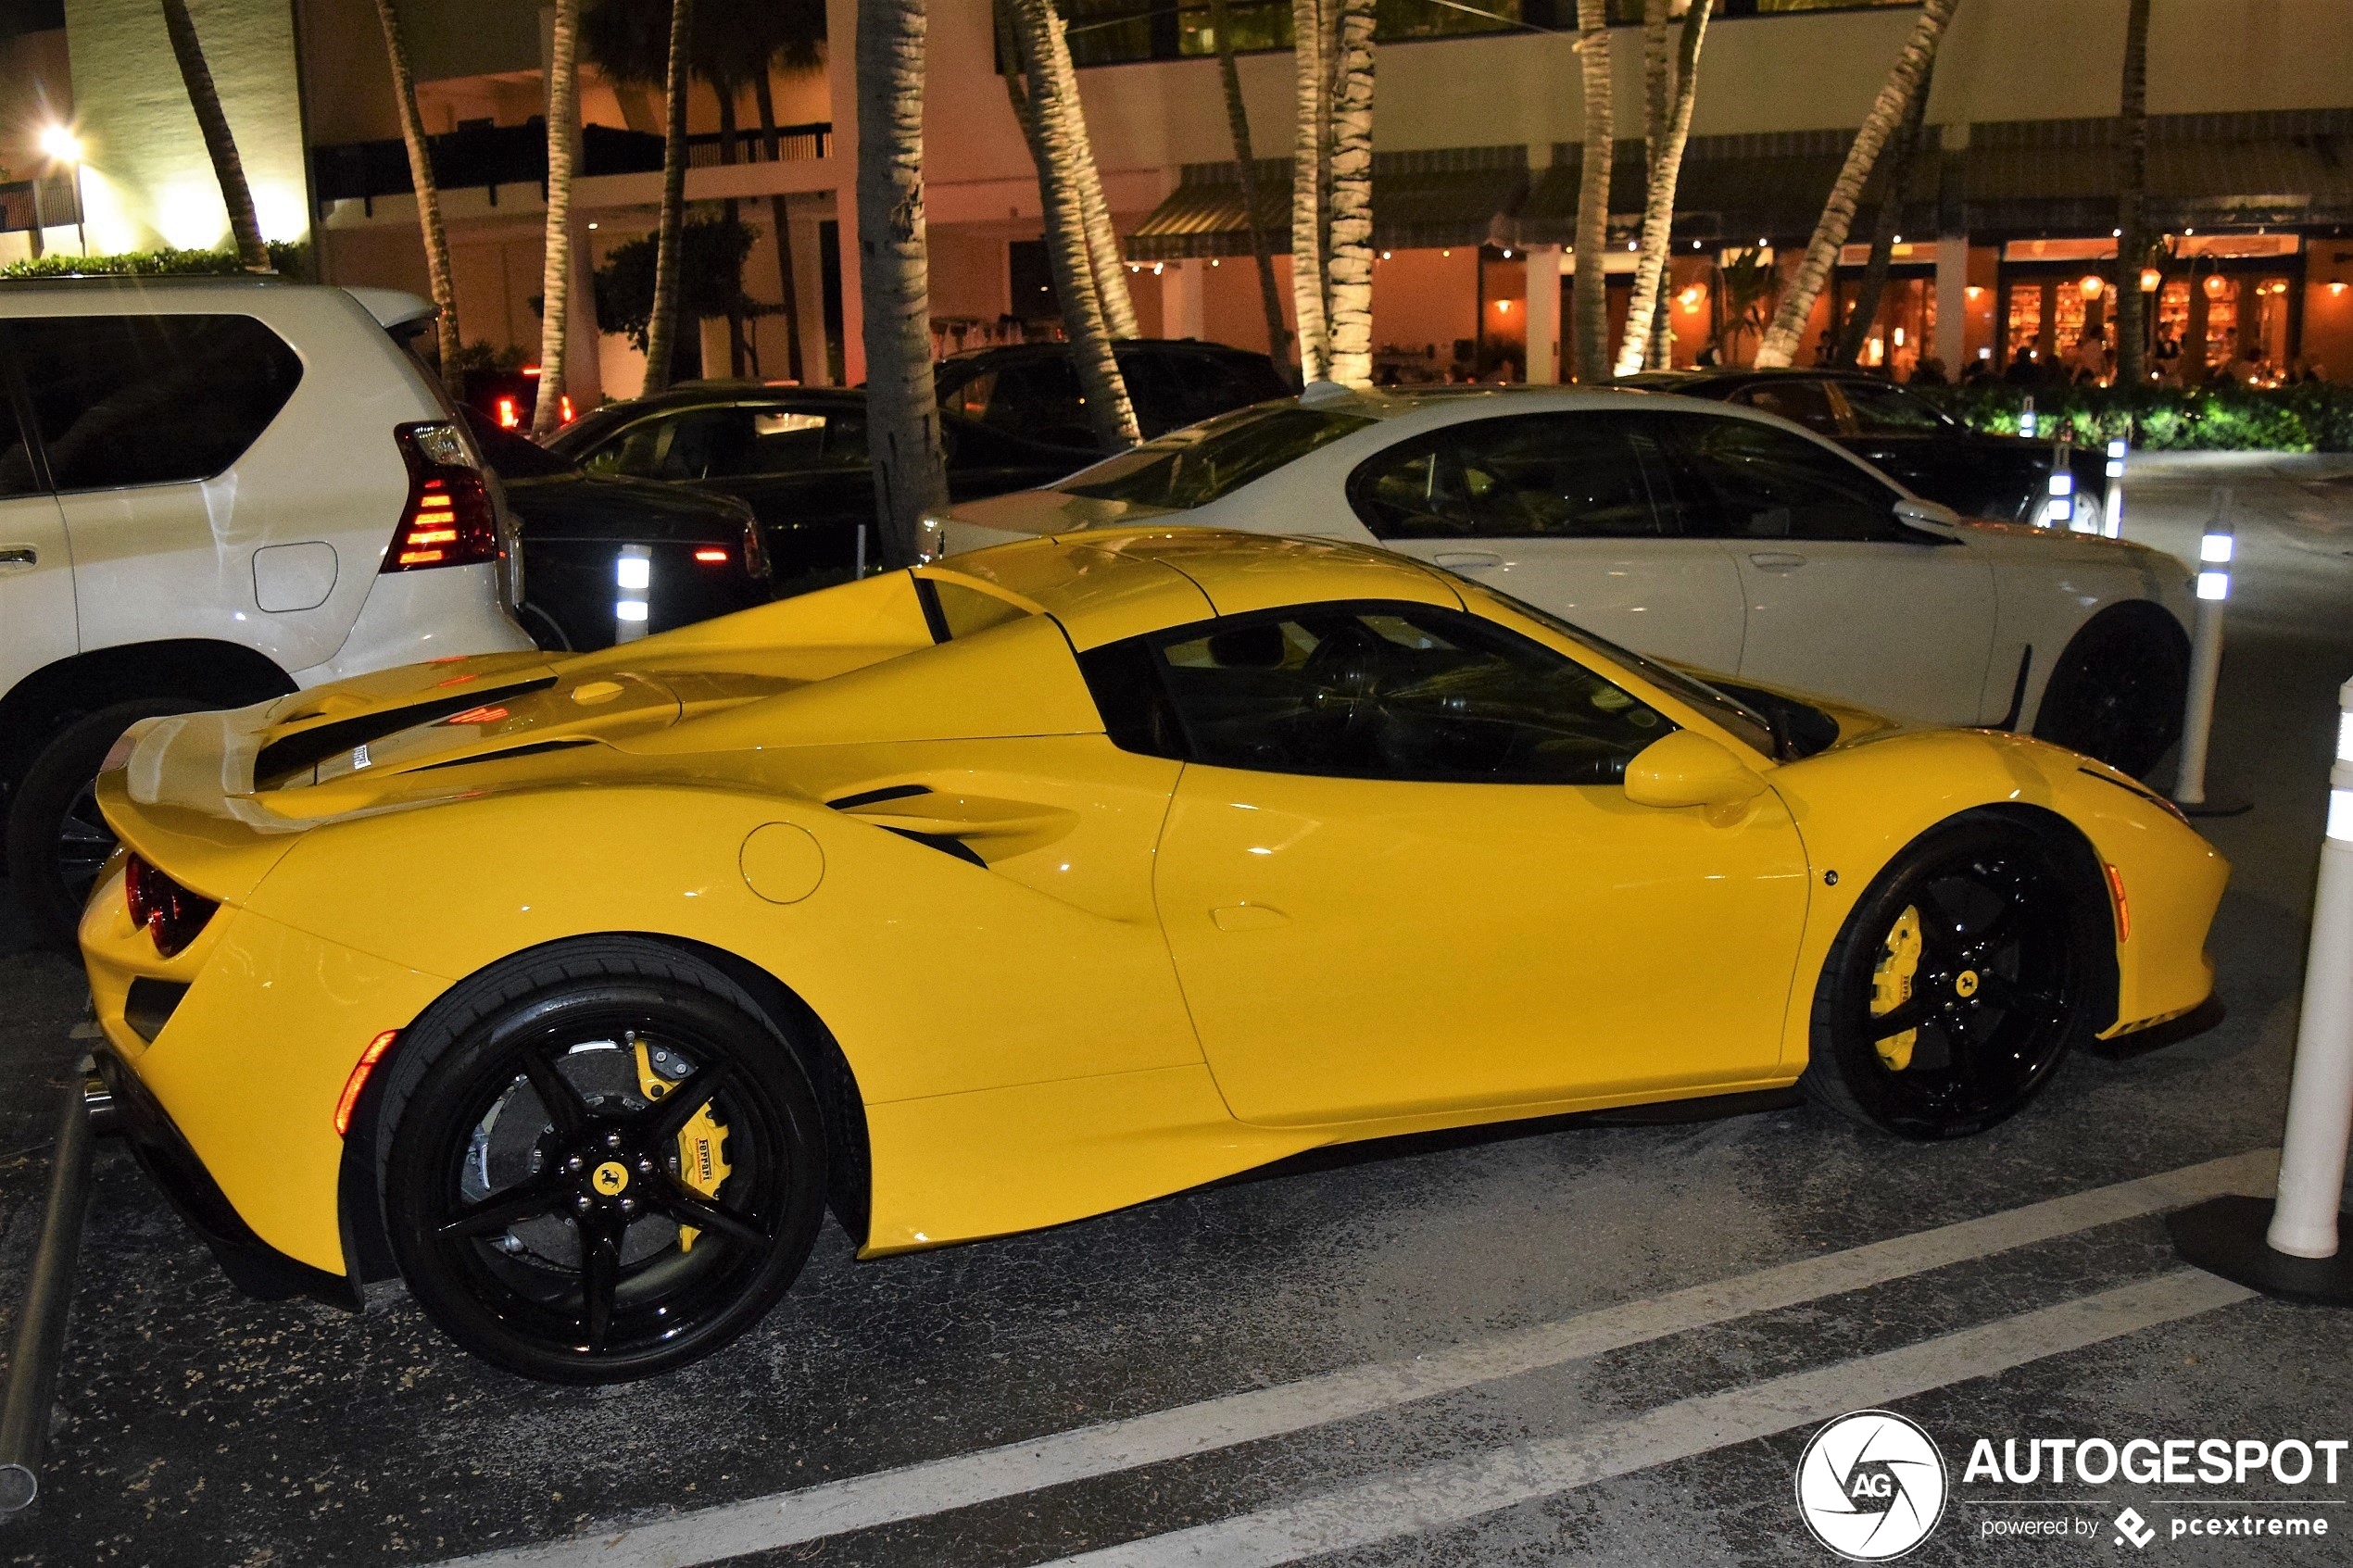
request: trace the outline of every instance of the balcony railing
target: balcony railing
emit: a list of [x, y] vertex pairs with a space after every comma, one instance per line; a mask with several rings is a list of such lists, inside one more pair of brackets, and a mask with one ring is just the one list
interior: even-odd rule
[[[427, 139], [435, 182], [443, 190], [486, 189], [494, 206], [501, 186], [522, 185], [543, 189], [546, 176], [546, 130], [536, 118], [519, 126], [472, 126]], [[405, 144], [396, 139], [319, 146], [310, 152], [314, 187], [321, 205], [356, 199], [371, 206], [376, 197], [412, 194], [413, 188]], [[583, 176], [658, 172], [662, 165], [663, 139], [657, 134], [592, 125], [584, 128], [577, 173]], [[821, 158], [830, 153], [832, 127], [828, 121], [778, 127], [777, 162]], [[689, 166], [705, 167], [724, 163], [718, 133], [698, 133], [688, 137]], [[768, 162], [762, 137], [757, 126], [736, 132], [736, 162]]]
[[77, 182], [69, 172], [44, 179], [0, 182], [0, 232], [26, 232], [43, 224], [50, 228], [70, 227], [82, 220]]

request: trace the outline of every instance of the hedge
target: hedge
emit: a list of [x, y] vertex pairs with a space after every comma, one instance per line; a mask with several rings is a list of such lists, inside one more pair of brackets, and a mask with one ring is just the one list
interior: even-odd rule
[[[0, 279], [89, 276], [174, 276], [242, 275], [234, 250], [168, 249], [87, 257], [55, 253], [0, 266]], [[267, 241], [274, 273], [297, 279], [308, 277], [308, 246], [300, 242]]]
[[2136, 448], [2154, 451], [2353, 452], [2353, 386], [2322, 382], [2267, 389], [2229, 386], [2184, 390], [2153, 385], [2140, 389], [2063, 384], [2026, 387], [2005, 384], [1914, 388], [1973, 428], [1997, 433], [2017, 434], [2025, 397], [2034, 398], [2039, 433], [2052, 436], [2070, 431], [2080, 445], [2130, 433]]

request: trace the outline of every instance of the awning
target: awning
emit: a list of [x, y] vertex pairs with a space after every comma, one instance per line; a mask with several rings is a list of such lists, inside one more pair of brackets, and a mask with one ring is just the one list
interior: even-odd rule
[[[2146, 220], [2154, 229], [2353, 223], [2353, 110], [2327, 109], [2150, 117]], [[2103, 232], [2115, 225], [2121, 121], [2114, 118], [2013, 122], [1975, 126], [1966, 156], [1969, 231], [1991, 235]]]
[[[1373, 176], [1374, 245], [1378, 249], [1475, 245], [1508, 238], [1510, 217], [1525, 194], [1529, 178], [1524, 147], [1515, 146], [1443, 149], [1375, 157]], [[1136, 262], [1249, 256], [1249, 219], [1236, 164], [1184, 165], [1176, 189], [1125, 239], [1126, 255]], [[1290, 161], [1257, 160], [1259, 221], [1266, 244], [1276, 255], [1290, 250]]]

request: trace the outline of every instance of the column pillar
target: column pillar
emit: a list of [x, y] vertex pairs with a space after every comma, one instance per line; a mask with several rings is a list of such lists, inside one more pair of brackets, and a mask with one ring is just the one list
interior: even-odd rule
[[1935, 276], [1936, 323], [1932, 352], [1944, 365], [1947, 375], [1957, 381], [1967, 364], [1967, 333], [1969, 240], [1966, 233], [1941, 234], [1937, 243]]
[[1169, 261], [1160, 281], [1162, 289], [1162, 336], [1171, 338], [1205, 339], [1205, 261], [1195, 259]]
[[1527, 363], [1526, 379], [1529, 384], [1554, 385], [1560, 382], [1562, 246], [1538, 245], [1526, 249], [1527, 270], [1526, 302]]

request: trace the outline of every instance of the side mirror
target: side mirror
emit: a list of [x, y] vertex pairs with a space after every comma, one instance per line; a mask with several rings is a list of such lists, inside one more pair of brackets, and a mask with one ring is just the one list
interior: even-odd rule
[[1948, 530], [1959, 527], [1963, 520], [1951, 508], [1936, 502], [1909, 498], [1894, 502], [1894, 512], [1900, 523], [1913, 526], [1939, 530]]
[[1635, 804], [1662, 809], [1698, 807], [1712, 825], [1732, 826], [1746, 816], [1749, 806], [1767, 787], [1763, 779], [1721, 744], [1689, 730], [1680, 730], [1652, 744], [1629, 762], [1623, 781], [1626, 797]]

